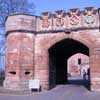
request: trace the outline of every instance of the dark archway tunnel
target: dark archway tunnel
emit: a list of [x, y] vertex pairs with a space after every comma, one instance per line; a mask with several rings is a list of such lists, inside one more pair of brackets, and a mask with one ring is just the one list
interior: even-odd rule
[[61, 41], [56, 43], [57, 44], [55, 44], [48, 50], [49, 54], [49, 82], [50, 88], [52, 88], [56, 85], [59, 84], [63, 84], [67, 83], [67, 77], [68, 79], [67, 72], [67, 59], [73, 55], [77, 53], [81, 53], [89, 56], [89, 48], [82, 43], [81, 43], [78, 41], [71, 39], [65, 39]]

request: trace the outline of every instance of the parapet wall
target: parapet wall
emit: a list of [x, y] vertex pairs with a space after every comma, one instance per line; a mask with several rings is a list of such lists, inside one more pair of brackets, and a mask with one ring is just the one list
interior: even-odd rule
[[44, 13], [42, 13], [42, 16], [38, 18], [37, 19], [37, 31], [46, 31], [50, 30], [48, 31], [53, 30], [62, 30], [64, 29], [71, 30], [88, 28], [99, 27], [99, 25], [100, 23], [98, 10], [94, 10], [94, 9], [90, 7], [91, 8], [85, 8], [85, 10], [83, 11], [79, 11], [79, 9], [72, 9], [68, 12], [67, 13], [63, 11], [57, 11], [53, 14], [49, 13], [50, 12]]
[[21, 31], [22, 29], [23, 33], [25, 31], [32, 32], [36, 31], [36, 17], [34, 16], [22, 14], [14, 14], [16, 15], [11, 15], [7, 18], [6, 25], [6, 32], [15, 31]]
[[48, 31], [57, 31], [66, 30], [66, 31], [70, 30], [74, 30], [91, 29], [95, 29], [99, 28], [100, 24], [100, 17], [99, 10], [100, 9], [96, 10], [91, 7], [87, 7], [89, 8], [85, 8], [84, 11], [80, 11], [79, 9], [72, 9], [68, 12], [66, 12], [62, 10], [57, 11], [53, 13], [49, 13], [49, 12], [42, 13], [42, 15], [40, 16], [34, 16], [22, 14], [18, 14], [9, 16], [6, 22], [6, 32], [17, 30], [28, 31], [38, 33], [44, 32], [46, 33]]

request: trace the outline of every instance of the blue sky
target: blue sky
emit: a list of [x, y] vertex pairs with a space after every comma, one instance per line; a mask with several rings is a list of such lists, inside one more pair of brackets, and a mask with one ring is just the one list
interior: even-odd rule
[[67, 11], [72, 8], [80, 8], [82, 10], [86, 7], [91, 7], [91, 6], [95, 8], [100, 8], [100, 0], [34, 0], [35, 6], [36, 6], [35, 10], [35, 14], [38, 15], [40, 15], [42, 11], [43, 12], [48, 11], [53, 12], [57, 10], [62, 10], [60, 9]]

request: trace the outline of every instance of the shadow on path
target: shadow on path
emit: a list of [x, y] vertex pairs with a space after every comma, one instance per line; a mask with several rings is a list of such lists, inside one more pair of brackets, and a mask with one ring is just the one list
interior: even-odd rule
[[90, 80], [82, 80], [84, 79], [80, 76], [70, 76], [72, 77], [68, 77], [68, 84], [71, 85], [83, 86], [89, 90], [90, 90]]

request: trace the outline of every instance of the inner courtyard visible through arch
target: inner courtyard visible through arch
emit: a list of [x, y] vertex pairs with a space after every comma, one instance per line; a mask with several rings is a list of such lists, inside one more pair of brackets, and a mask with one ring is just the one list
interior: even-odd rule
[[[63, 40], [57, 43], [52, 47], [49, 50], [49, 58], [50, 62], [49, 60], [50, 70], [49, 68], [50, 74], [50, 84], [51, 82], [50, 86], [52, 87], [59, 84], [70, 84], [68, 83], [72, 84], [81, 85], [83, 82], [83, 85], [88, 85], [90, 84], [86, 82], [89, 82], [88, 74], [91, 75], [88, 73], [89, 67], [89, 51], [88, 47], [87, 47], [83, 44], [77, 41], [70, 39], [66, 39], [64, 40]], [[85, 81], [83, 75], [85, 73], [82, 71], [85, 71], [87, 75]]]

